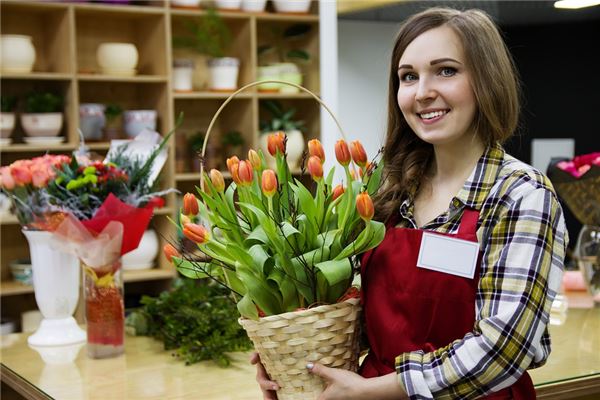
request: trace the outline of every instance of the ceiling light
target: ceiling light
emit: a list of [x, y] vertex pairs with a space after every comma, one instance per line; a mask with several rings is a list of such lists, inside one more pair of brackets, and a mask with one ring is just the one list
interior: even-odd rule
[[595, 6], [600, 4], [600, 0], [561, 0], [555, 2], [554, 5], [555, 8], [572, 9], [576, 9], [588, 7]]

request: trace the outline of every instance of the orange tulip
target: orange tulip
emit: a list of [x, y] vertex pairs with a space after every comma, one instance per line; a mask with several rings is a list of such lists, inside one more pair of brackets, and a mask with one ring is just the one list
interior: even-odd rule
[[209, 241], [210, 236], [208, 230], [204, 226], [197, 224], [189, 223], [184, 224], [183, 233], [187, 238], [198, 244], [203, 244]]
[[312, 156], [308, 159], [307, 166], [308, 170], [314, 180], [317, 181], [323, 178], [323, 167], [321, 161], [321, 159], [317, 156]]
[[356, 205], [359, 215], [363, 220], [367, 222], [371, 220], [374, 214], [374, 206], [372, 200], [367, 192], [363, 192], [358, 195], [356, 199]]
[[309, 155], [311, 156], [315, 156], [319, 157], [322, 163], [325, 161], [325, 153], [323, 147], [321, 143], [318, 139], [313, 139], [308, 142]]
[[186, 193], [183, 198], [183, 214], [189, 216], [194, 216], [198, 214], [199, 210], [198, 201], [194, 194], [190, 193]]
[[238, 165], [238, 175], [240, 182], [240, 184], [244, 186], [248, 186], [252, 183], [253, 179], [253, 171], [251, 163], [249, 161], [243, 160]]
[[286, 137], [283, 131], [279, 131], [279, 132], [272, 134], [268, 136], [268, 140], [267, 147], [270, 154], [275, 157], [278, 151], [283, 154], [285, 153], [285, 143]]
[[239, 160], [240, 161], [237, 156], [232, 156], [226, 160], [226, 164], [229, 171], [229, 172], [233, 174], [233, 166], [239, 164]]
[[179, 252], [174, 246], [170, 244], [166, 244], [163, 248], [163, 250], [164, 254], [169, 262], [172, 263], [172, 257], [176, 257], [181, 258], [181, 254]]
[[258, 154], [255, 150], [251, 149], [248, 152], [248, 159], [255, 170], [260, 170], [262, 165], [261, 160]]
[[337, 161], [341, 164], [341, 165], [346, 166], [350, 163], [351, 159], [351, 155], [347, 144], [344, 140], [338, 140], [336, 143], [334, 148]]
[[269, 197], [273, 196], [277, 190], [278, 186], [277, 178], [275, 172], [270, 169], [265, 169], [262, 174], [262, 190], [265, 195]]
[[225, 187], [224, 178], [220, 171], [211, 168], [210, 175], [211, 182], [217, 192], [223, 192]]
[[345, 191], [344, 187], [340, 184], [339, 184], [333, 189], [332, 196], [333, 196], [332, 200], [334, 201], [343, 194], [345, 193]]
[[353, 160], [358, 166], [363, 167], [367, 164], [367, 155], [365, 150], [360, 141], [353, 141], [352, 140], [350, 149], [351, 155]]

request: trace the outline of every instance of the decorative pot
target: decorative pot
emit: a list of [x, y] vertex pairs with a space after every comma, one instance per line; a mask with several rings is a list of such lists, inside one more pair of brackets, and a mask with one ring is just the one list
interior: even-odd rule
[[[305, 147], [303, 133], [298, 130], [285, 131], [287, 138], [286, 150], [288, 166], [292, 171], [301, 167], [299, 164]], [[261, 149], [265, 155], [267, 163], [272, 170], [276, 168], [275, 158], [270, 156], [268, 150], [268, 135], [275, 132], [269, 132], [271, 133], [264, 134], [260, 136], [259, 143]]]
[[96, 55], [98, 64], [100, 67], [103, 74], [126, 76], [132, 76], [136, 74], [136, 68], [138, 61], [138, 52], [136, 46], [131, 43], [126, 43], [108, 42], [99, 44]]
[[2, 34], [0, 37], [0, 70], [4, 73], [28, 73], [32, 71], [36, 57], [36, 53], [32, 41], [32, 37], [24, 35]]
[[63, 121], [63, 113], [28, 113], [21, 115], [21, 124], [27, 136], [32, 137], [53, 137], [58, 135], [61, 130]]
[[173, 62], [173, 90], [177, 92], [189, 92], [193, 91], [193, 84], [194, 62], [192, 59], [175, 59]]
[[87, 353], [90, 358], [106, 358], [118, 356], [124, 352], [124, 294], [121, 267], [121, 258], [110, 264], [97, 268], [93, 268], [84, 264], [84, 287], [85, 309], [87, 328]]
[[242, 7], [241, 6], [242, 0], [215, 0], [215, 5], [217, 9], [222, 10], [231, 10], [229, 11], [238, 10]]
[[127, 135], [131, 138], [135, 138], [139, 133], [145, 129], [155, 131], [157, 123], [157, 110], [128, 110], [123, 113], [124, 123], [124, 129]]
[[14, 129], [15, 125], [15, 113], [11, 112], [0, 112], [0, 138], [4, 139], [8, 139], [11, 135]]
[[311, 0], [273, 0], [273, 4], [276, 12], [278, 13], [301, 14], [305, 14], [309, 12], [311, 4]]
[[[276, 65], [270, 65], [268, 66], [264, 66], [258, 67], [258, 74], [257, 81], [274, 80], [279, 80], [279, 67]], [[257, 86], [257, 90], [260, 92], [271, 93], [276, 93], [280, 91], [280, 84], [275, 82], [271, 82], [263, 84]]]
[[191, 8], [196, 9], [200, 7], [201, 0], [171, 0], [171, 6], [178, 8]]
[[103, 130], [106, 121], [104, 112], [105, 110], [105, 105], [96, 103], [84, 103], [79, 106], [80, 125], [80, 129], [84, 138], [85, 139], [91, 141], [98, 141], [102, 139]]
[[122, 260], [123, 270], [130, 270], [149, 269], [154, 267], [154, 262], [159, 251], [159, 242], [157, 234], [154, 230], [148, 229], [145, 232], [137, 248], [122, 256]]
[[266, 5], [267, 0], [242, 0], [242, 4], [241, 7], [243, 11], [248, 12], [264, 12]]
[[577, 256], [579, 268], [582, 272], [585, 283], [589, 292], [592, 296], [596, 306], [600, 306], [600, 226], [583, 225], [577, 239], [575, 251]]
[[86, 333], [80, 329], [72, 315], [77, 305], [79, 296], [79, 279], [80, 273], [78, 257], [57, 250], [52, 241], [52, 233], [43, 231], [22, 230], [29, 244], [33, 275], [33, 285], [37, 304], [44, 317], [37, 331], [28, 338], [28, 343], [34, 346], [58, 346], [78, 343], [86, 341]]
[[232, 91], [236, 90], [238, 86], [237, 83], [240, 63], [240, 59], [229, 57], [225, 57], [221, 58], [215, 58], [207, 60], [210, 74], [209, 81], [209, 89], [213, 91]]
[[[279, 80], [285, 81], [299, 85], [302, 85], [303, 78], [299, 68], [296, 64], [292, 63], [278, 63], [277, 66], [279, 70]], [[296, 87], [288, 85], [281, 85], [280, 90], [281, 93], [298, 93], [301, 91]]]

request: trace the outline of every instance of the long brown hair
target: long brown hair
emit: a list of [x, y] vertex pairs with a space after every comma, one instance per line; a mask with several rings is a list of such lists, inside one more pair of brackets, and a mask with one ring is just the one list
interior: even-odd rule
[[396, 97], [400, 84], [397, 70], [400, 59], [408, 45], [416, 38], [424, 32], [444, 25], [450, 27], [460, 39], [464, 48], [466, 65], [472, 78], [471, 84], [475, 95], [477, 106], [472, 128], [478, 134], [485, 145], [503, 142], [512, 135], [518, 124], [520, 105], [519, 81], [514, 62], [496, 26], [487, 14], [479, 10], [471, 10], [461, 11], [449, 8], [436, 8], [428, 9], [412, 16], [403, 23], [397, 36], [391, 57], [388, 102], [388, 124], [383, 159], [385, 163], [384, 177], [385, 183], [375, 199], [376, 218], [381, 221], [386, 221], [395, 213], [403, 200], [417, 190], [431, 161], [433, 154], [433, 146], [421, 140], [411, 129], [399, 108]]

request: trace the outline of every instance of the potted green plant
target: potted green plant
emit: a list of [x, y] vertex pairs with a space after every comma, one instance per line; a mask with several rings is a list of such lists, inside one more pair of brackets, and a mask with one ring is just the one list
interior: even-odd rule
[[10, 136], [14, 130], [15, 124], [15, 111], [17, 100], [16, 96], [0, 96], [0, 144], [9, 144], [11, 141]]
[[207, 11], [200, 19], [193, 22], [188, 21], [184, 24], [187, 34], [183, 36], [173, 36], [173, 46], [176, 48], [186, 48], [191, 49], [198, 53], [209, 57], [207, 63], [209, 70], [209, 89], [212, 91], [231, 91], [237, 89], [237, 81], [239, 73], [240, 60], [237, 58], [225, 56], [227, 49], [231, 43], [232, 39], [232, 35], [227, 25], [220, 16], [215, 9], [209, 8]]
[[[276, 25], [271, 27], [269, 41], [260, 45], [257, 50], [260, 64], [263, 64], [258, 69], [258, 80], [269, 80], [274, 79], [281, 80], [299, 85], [302, 85], [302, 76], [299, 64], [308, 62], [310, 59], [310, 55], [306, 50], [302, 49], [299, 45], [307, 36], [312, 29], [311, 24], [299, 23], [290, 26], [284, 29]], [[286, 93], [295, 93], [300, 90], [289, 85], [267, 84], [259, 86], [259, 91], [267, 92], [278, 91]]]
[[39, 144], [58, 143], [62, 142], [65, 137], [55, 138], [61, 130], [63, 122], [63, 96], [50, 92], [30, 92], [25, 99], [25, 112], [21, 116], [21, 124], [27, 136], [26, 142]]
[[226, 157], [230, 157], [236, 155], [240, 156], [243, 155], [243, 147], [245, 143], [245, 139], [240, 132], [235, 130], [231, 130], [226, 133], [222, 136], [221, 143], [225, 150]]
[[113, 103], [108, 103], [104, 110], [105, 121], [104, 132], [105, 139], [108, 140], [119, 139], [121, 136], [122, 118], [123, 108], [117, 104]]
[[302, 133], [305, 129], [305, 121], [294, 119], [297, 110], [294, 108], [285, 108], [282, 103], [276, 100], [262, 100], [260, 104], [271, 116], [270, 120], [260, 120], [260, 129], [261, 133], [260, 142], [260, 147], [266, 155], [268, 151], [267, 142], [267, 138], [269, 134], [279, 131], [283, 131], [287, 135], [288, 147], [287, 145], [288, 159], [291, 168], [297, 168], [305, 147], [304, 142], [304, 138]]

